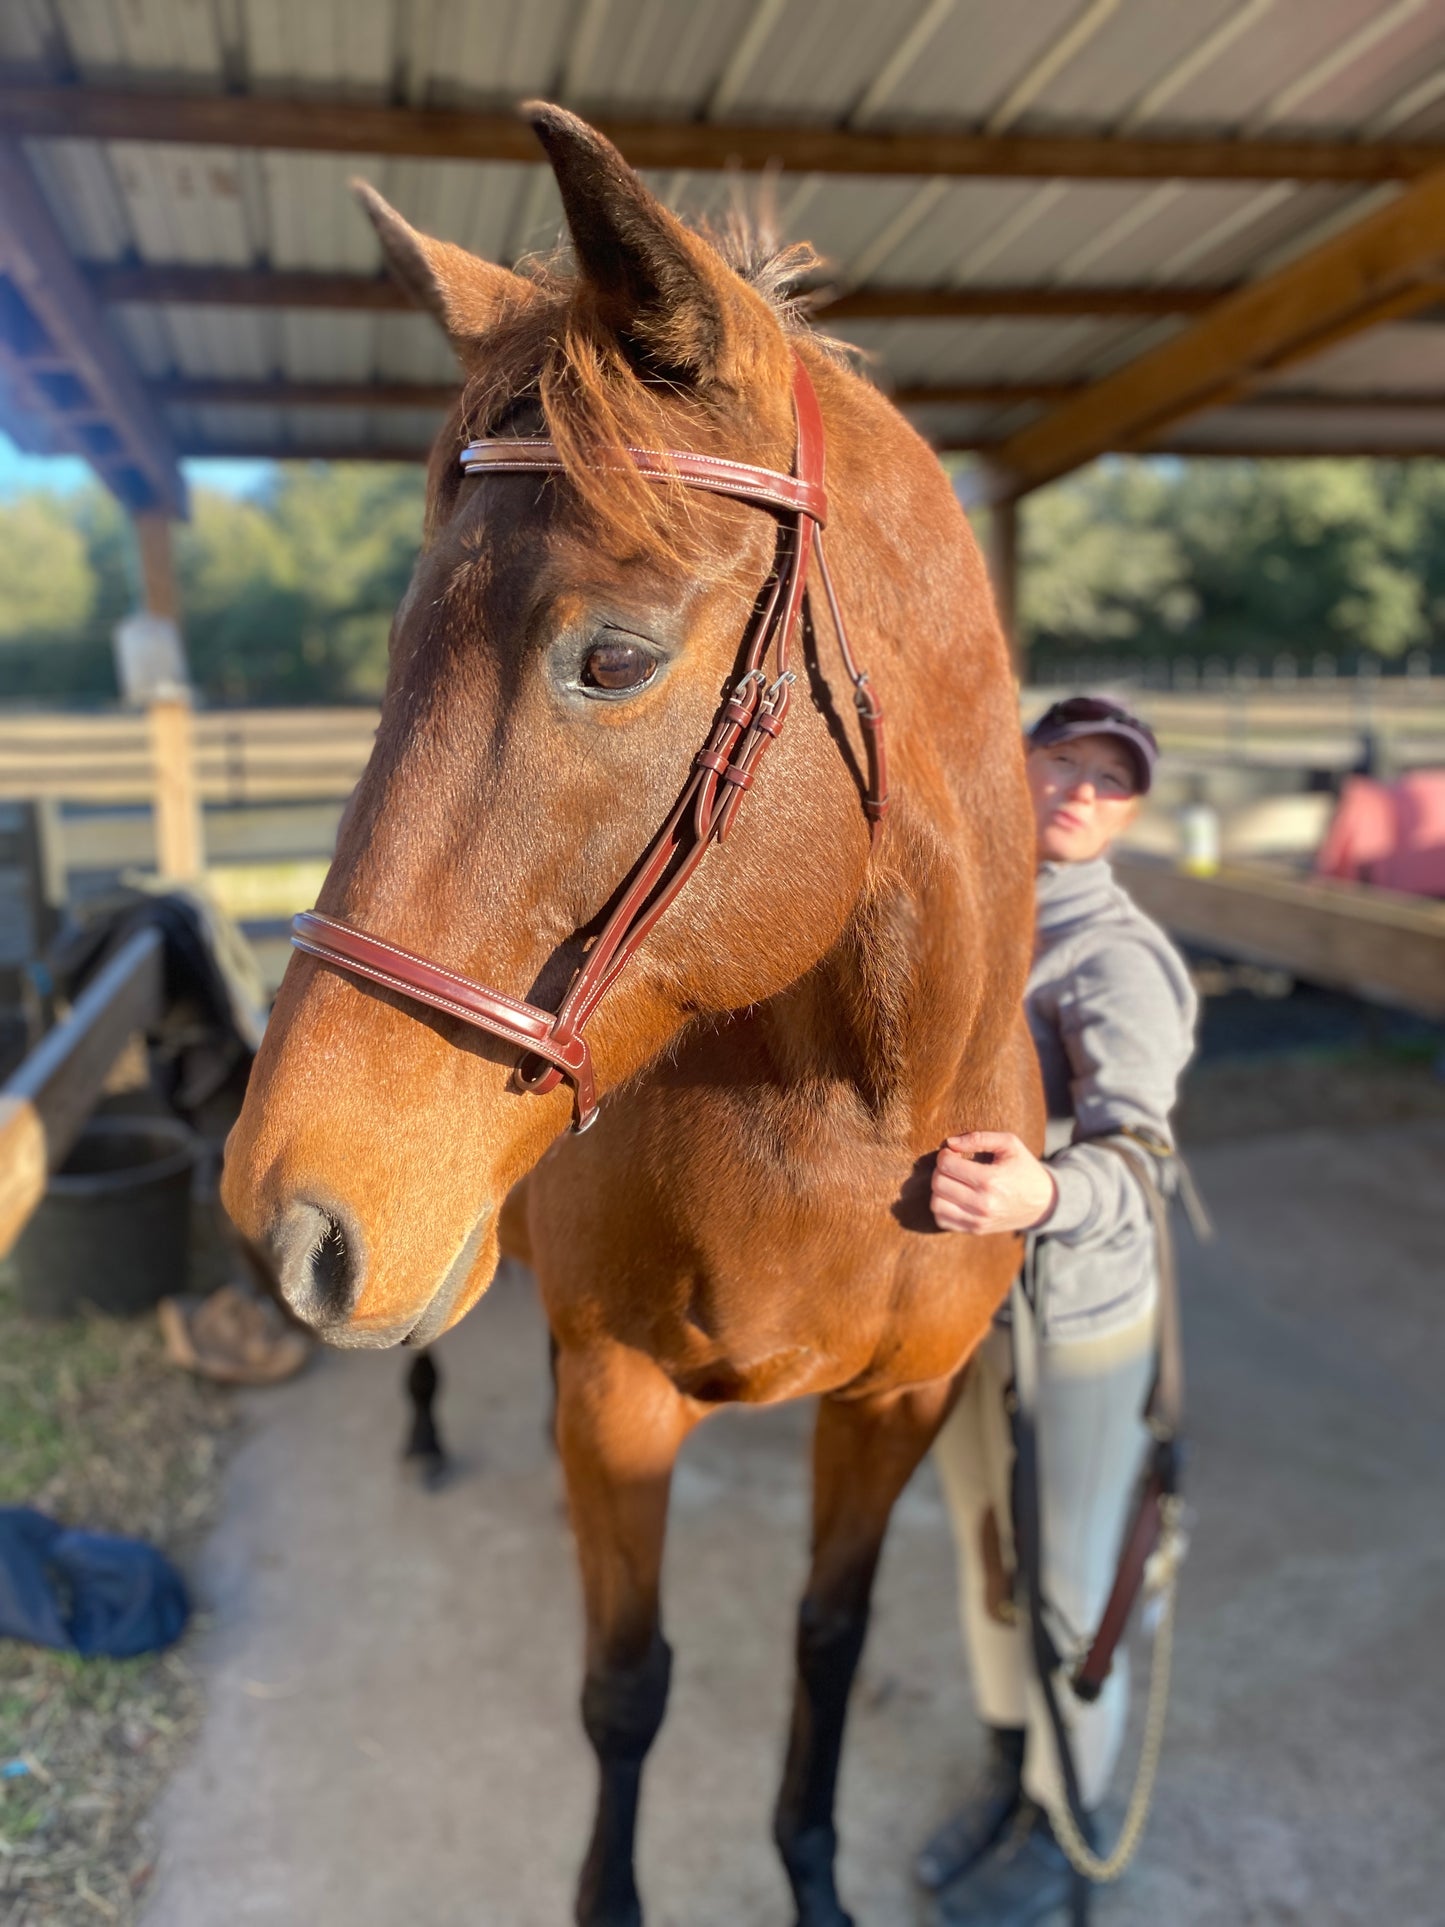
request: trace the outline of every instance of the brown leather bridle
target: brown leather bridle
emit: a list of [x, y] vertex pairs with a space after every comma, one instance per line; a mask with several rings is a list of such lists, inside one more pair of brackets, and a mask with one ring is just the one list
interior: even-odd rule
[[[574, 1089], [574, 1130], [585, 1130], [598, 1112], [590, 1048], [582, 1030], [606, 992], [694, 872], [711, 843], [726, 838], [767, 749], [782, 731], [795, 678], [789, 666], [789, 640], [805, 601], [807, 572], [814, 551], [837, 639], [864, 733], [868, 765], [863, 801], [875, 838], [888, 808], [883, 711], [866, 674], [852, 654], [823, 553], [825, 437], [814, 388], [797, 354], [792, 360], [797, 447], [792, 475], [706, 455], [629, 448], [617, 453], [650, 481], [677, 482], [765, 507], [779, 516], [777, 557], [742, 649], [742, 668], [673, 810], [654, 838], [554, 1012], [492, 990], [331, 917], [308, 911], [294, 918], [292, 944], [322, 961], [453, 1016], [524, 1051], [516, 1076], [520, 1089], [543, 1095], [567, 1077]], [[551, 440], [490, 438], [467, 443], [460, 456], [465, 473], [565, 472], [565, 464]], [[775, 672], [770, 680], [763, 667], [771, 650]]]

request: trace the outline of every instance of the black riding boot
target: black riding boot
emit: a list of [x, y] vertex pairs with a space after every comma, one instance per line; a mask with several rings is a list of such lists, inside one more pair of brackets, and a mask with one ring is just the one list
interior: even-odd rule
[[1088, 1920], [1090, 1885], [1072, 1869], [1043, 1808], [1024, 1800], [1007, 1832], [993, 1850], [939, 1896], [934, 1917], [936, 1927], [1035, 1927], [1037, 1923], [1055, 1920], [1067, 1907], [1073, 1927]]
[[934, 1893], [963, 1876], [999, 1840], [1020, 1806], [1025, 1733], [1023, 1729], [987, 1727], [987, 1755], [979, 1782], [964, 1804], [927, 1839], [915, 1861], [915, 1877], [922, 1888]]

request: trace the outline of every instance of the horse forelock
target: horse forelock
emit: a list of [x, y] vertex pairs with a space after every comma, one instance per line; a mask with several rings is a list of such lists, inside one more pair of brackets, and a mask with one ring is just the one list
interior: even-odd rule
[[[457, 454], [467, 439], [520, 432], [508, 423], [520, 403], [535, 402], [592, 531], [619, 550], [706, 575], [717, 566], [716, 542], [709, 541], [711, 503], [682, 485], [662, 486], [600, 456], [626, 447], [722, 453], [757, 460], [755, 420], [761, 396], [689, 385], [651, 373], [599, 315], [586, 282], [561, 251], [523, 264], [535, 297], [507, 311], [470, 355], [461, 401], [435, 448], [428, 484], [427, 533], [430, 538], [451, 511], [462, 483]], [[760, 302], [773, 321], [776, 342], [801, 340], [823, 357], [843, 362], [853, 351], [811, 327], [799, 285], [821, 265], [810, 244], [779, 244], [766, 217], [735, 208], [722, 223], [693, 228], [715, 262], [720, 292]], [[772, 376], [773, 402], [782, 420], [790, 404], [785, 358], [779, 353], [756, 367], [760, 381]]]

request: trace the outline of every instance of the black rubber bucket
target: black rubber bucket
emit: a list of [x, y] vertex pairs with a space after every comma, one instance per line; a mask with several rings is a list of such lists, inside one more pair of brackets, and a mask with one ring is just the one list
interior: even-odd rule
[[161, 1297], [186, 1290], [190, 1251], [190, 1206], [193, 1172], [201, 1147], [193, 1133], [176, 1118], [111, 1115], [90, 1120], [61, 1168], [50, 1179], [45, 1196], [14, 1250], [23, 1310], [39, 1317], [63, 1318], [90, 1306], [109, 1314], [130, 1315], [147, 1309]]

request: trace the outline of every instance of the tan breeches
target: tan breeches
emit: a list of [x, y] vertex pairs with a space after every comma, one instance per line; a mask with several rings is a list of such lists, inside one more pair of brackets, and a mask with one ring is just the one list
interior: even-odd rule
[[[1154, 1364], [1154, 1306], [1151, 1301], [1132, 1324], [1103, 1336], [1039, 1345], [1038, 1433], [1043, 1549], [1043, 1587], [1055, 1639], [1069, 1661], [1080, 1656], [1097, 1626], [1109, 1592], [1147, 1440], [1141, 1416]], [[955, 1539], [964, 1643], [979, 1717], [988, 1725], [1025, 1728], [1025, 1792], [1054, 1811], [1064, 1800], [1057, 1751], [1033, 1667], [1023, 1608], [1014, 1624], [1000, 1617], [1000, 1569], [1014, 1567], [1010, 1487], [1013, 1453], [1005, 1395], [1013, 1373], [1008, 1330], [995, 1327], [971, 1363], [963, 1391], [934, 1448]], [[1127, 1657], [1121, 1649], [1100, 1698], [1089, 1706], [1075, 1698], [1060, 1671], [1055, 1679], [1087, 1808], [1100, 1803], [1117, 1760], [1127, 1711]]]

